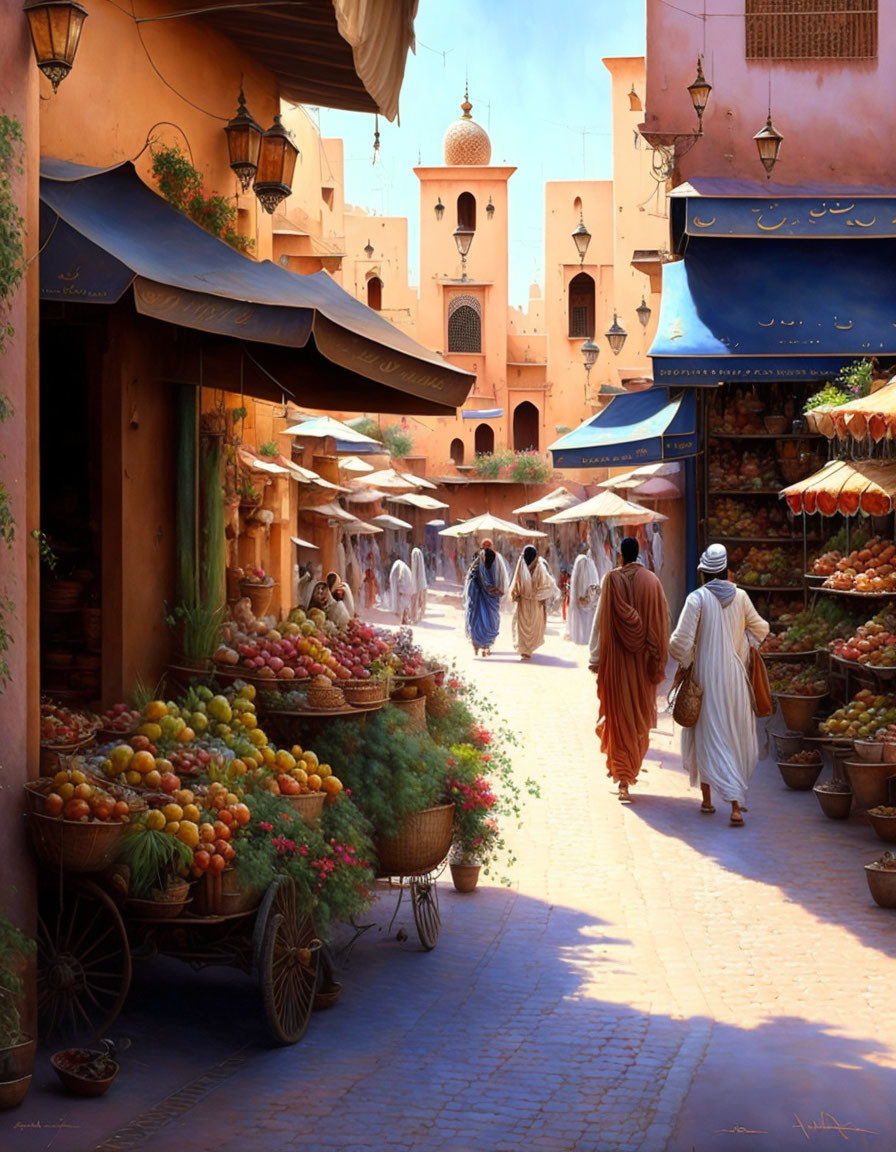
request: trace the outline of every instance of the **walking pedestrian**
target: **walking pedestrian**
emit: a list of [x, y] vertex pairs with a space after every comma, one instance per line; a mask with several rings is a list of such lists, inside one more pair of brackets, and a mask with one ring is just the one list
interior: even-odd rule
[[650, 731], [657, 723], [656, 687], [665, 676], [669, 627], [668, 603], [660, 581], [638, 561], [639, 547], [636, 539], [627, 536], [620, 544], [621, 565], [608, 573], [602, 582], [591, 636], [589, 670], [597, 674], [598, 719], [596, 729], [609, 774], [617, 783], [619, 801], [631, 801], [630, 789], [637, 781], [642, 762], [648, 748]]
[[477, 656], [481, 649], [483, 656], [489, 656], [500, 629], [500, 600], [506, 590], [506, 580], [500, 558], [495, 551], [491, 539], [485, 539], [467, 571], [464, 584], [465, 634], [471, 641]]
[[512, 625], [513, 643], [522, 660], [529, 660], [533, 652], [544, 643], [548, 604], [559, 597], [559, 589], [545, 560], [538, 556], [536, 548], [532, 545], [527, 545], [518, 561], [510, 587], [510, 594], [514, 604]]
[[369, 552], [366, 565], [363, 576], [362, 583], [363, 602], [365, 609], [370, 609], [374, 607], [380, 591], [375, 568], [373, 552]]
[[582, 645], [590, 643], [600, 586], [598, 572], [589, 552], [579, 555], [575, 560], [569, 585], [569, 601], [567, 627], [568, 638], [575, 644]]
[[703, 690], [702, 706], [695, 727], [682, 729], [681, 748], [683, 766], [689, 771], [692, 786], [699, 783], [702, 794], [701, 814], [713, 814], [713, 791], [731, 806], [730, 825], [743, 827], [742, 807], [745, 803], [749, 781], [758, 759], [756, 723], [747, 671], [750, 644], [758, 645], [769, 632], [769, 624], [758, 614], [747, 593], [730, 582], [727, 552], [722, 544], [712, 544], [704, 551], [697, 566], [704, 585], [688, 596], [669, 644], [670, 653], [683, 667], [693, 666], [693, 677]]
[[410, 616], [413, 623], [419, 622], [423, 617], [425, 612], [428, 586], [426, 572], [425, 560], [422, 550], [418, 547], [414, 547], [411, 553], [411, 571], [413, 579], [413, 587], [411, 611]]
[[410, 622], [414, 583], [411, 570], [405, 562], [399, 558], [394, 561], [390, 570], [389, 578], [391, 597], [391, 609], [398, 617], [399, 623], [403, 625]]

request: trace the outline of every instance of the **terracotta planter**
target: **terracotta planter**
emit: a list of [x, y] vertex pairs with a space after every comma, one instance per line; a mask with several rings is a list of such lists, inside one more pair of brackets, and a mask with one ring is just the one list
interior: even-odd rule
[[240, 595], [250, 599], [252, 613], [257, 618], [263, 617], [268, 611], [276, 584], [256, 584], [243, 581], [240, 585]]
[[856, 808], [862, 810], [888, 804], [887, 779], [896, 773], [896, 768], [890, 764], [881, 763], [877, 764], [862, 761], [850, 760], [845, 762], [845, 766], [850, 786], [854, 795]]
[[864, 865], [866, 877], [871, 895], [877, 905], [886, 908], [896, 908], [896, 870], [887, 870], [875, 868], [870, 864]]
[[847, 819], [850, 814], [853, 799], [852, 792], [843, 792], [839, 793], [821, 790], [817, 786], [813, 790], [817, 798], [822, 811], [830, 819]]
[[801, 751], [803, 747], [803, 735], [799, 732], [784, 732], [780, 733], [774, 732], [773, 735], [777, 757], [779, 761], [786, 760], [791, 756]]
[[467, 864], [450, 862], [450, 870], [454, 887], [458, 892], [467, 893], [474, 891], [477, 886], [481, 868], [481, 864]]
[[890, 843], [896, 843], [896, 816], [891, 816], [877, 815], [870, 811], [866, 815], [869, 823], [876, 834], [881, 840]]
[[32, 1039], [7, 1048], [0, 1048], [0, 1111], [16, 1107], [24, 1100], [31, 1082], [37, 1042]]
[[854, 740], [854, 750], [859, 760], [871, 763], [882, 763], [884, 746], [880, 741], [858, 740]]
[[783, 763], [779, 762], [778, 767], [783, 780], [786, 786], [793, 790], [807, 791], [813, 788], [820, 774], [823, 767], [821, 763], [805, 765]]

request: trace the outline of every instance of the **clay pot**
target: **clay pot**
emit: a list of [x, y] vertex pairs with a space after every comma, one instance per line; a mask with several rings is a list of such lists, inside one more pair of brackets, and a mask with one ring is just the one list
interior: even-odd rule
[[880, 741], [856, 740], [854, 743], [854, 749], [857, 756], [861, 761], [872, 763], [879, 763], [882, 761], [884, 746]]
[[850, 786], [853, 791], [856, 809], [865, 810], [881, 805], [886, 805], [888, 801], [887, 779], [894, 774], [894, 765], [881, 763], [877, 764], [862, 761], [848, 760], [845, 764]]
[[878, 837], [883, 841], [890, 843], [896, 843], [896, 816], [887, 816], [877, 815], [870, 811], [866, 813], [867, 820]]
[[871, 895], [877, 905], [886, 908], [896, 908], [896, 870], [887, 870], [875, 868], [870, 864], [864, 865], [866, 877]]
[[787, 787], [793, 790], [807, 791], [813, 788], [821, 772], [823, 766], [821, 762], [805, 765], [778, 762], [778, 767], [783, 780]]
[[252, 612], [256, 619], [262, 618], [268, 611], [276, 584], [256, 584], [243, 581], [240, 585], [240, 595], [250, 599]]
[[803, 749], [803, 737], [801, 733], [797, 732], [785, 732], [783, 733], [773, 733], [777, 757], [779, 761], [785, 760]]
[[816, 787], [813, 789], [823, 813], [831, 819], [845, 819], [849, 817], [853, 799], [852, 792], [829, 792]]
[[36, 1040], [27, 1040], [7, 1048], [0, 1048], [0, 1111], [18, 1106], [24, 1099], [31, 1082], [36, 1049]]
[[812, 729], [814, 717], [820, 701], [825, 698], [824, 695], [809, 696], [778, 694], [776, 696], [782, 718], [788, 729], [801, 732], [808, 732]]
[[454, 887], [458, 892], [467, 893], [474, 891], [477, 886], [481, 868], [481, 864], [467, 864], [450, 862], [450, 870]]

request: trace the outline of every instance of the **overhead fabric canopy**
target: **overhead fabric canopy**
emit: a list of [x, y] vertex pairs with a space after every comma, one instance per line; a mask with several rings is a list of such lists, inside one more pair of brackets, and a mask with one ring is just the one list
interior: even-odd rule
[[666, 388], [653, 388], [646, 391], [615, 396], [592, 418], [550, 445], [554, 466], [560, 468], [608, 467], [684, 458], [696, 455], [698, 449], [696, 429], [696, 402], [692, 392], [686, 392], [671, 400]]
[[253, 472], [287, 477], [305, 485], [311, 485], [336, 492], [347, 492], [347, 489], [326, 480], [313, 471], [302, 467], [278, 454], [274, 458], [258, 456], [241, 445], [238, 451], [239, 462]]
[[816, 409], [807, 413], [807, 417], [820, 433], [831, 439], [836, 437], [842, 439], [851, 438], [861, 440], [870, 437], [875, 443], [896, 437], [896, 376], [884, 386], [868, 396], [855, 399], [844, 404], [822, 410]]
[[782, 490], [780, 494], [794, 514], [818, 512], [825, 516], [841, 513], [848, 516], [861, 512], [870, 515], [884, 515], [896, 508], [896, 461], [857, 461], [836, 460], [828, 462], [822, 469], [811, 476]]
[[388, 528], [396, 530], [410, 530], [413, 526], [409, 523], [396, 517], [386, 514], [382, 514], [371, 518], [371, 523], [376, 524], [384, 528]]
[[339, 467], [346, 471], [358, 474], [368, 473], [374, 471], [374, 466], [356, 456], [352, 456], [339, 461]]
[[296, 546], [313, 550], [319, 550], [318, 546], [297, 536], [291, 536], [290, 539]]
[[415, 507], [420, 509], [433, 511], [440, 509], [448, 508], [449, 504], [438, 500], [434, 498], [421, 493], [410, 493], [405, 495], [391, 495], [386, 497], [390, 502]]
[[368, 473], [363, 478], [363, 483], [385, 490], [398, 491], [405, 493], [413, 490], [419, 486], [416, 478], [401, 473], [391, 468]]
[[[864, 210], [855, 213], [847, 260], [841, 239], [780, 238], [773, 241], [689, 236], [684, 259], [664, 264], [660, 313], [656, 334], [649, 352], [657, 385], [715, 386], [721, 382], [755, 383], [764, 380], [773, 381], [831, 379], [844, 366], [862, 357], [896, 354], [894, 264], [896, 260], [896, 238], [860, 236], [859, 227], [866, 219]], [[791, 211], [781, 203], [769, 217], [769, 227], [789, 220]], [[766, 214], [752, 203], [754, 224]], [[892, 201], [888, 216], [896, 217], [896, 199]]]
[[331, 502], [326, 504], [307, 507], [302, 511], [312, 512], [330, 519], [345, 523], [353, 522], [356, 518], [351, 514], [334, 502]]
[[609, 526], [639, 525], [648, 523], [664, 521], [668, 519], [665, 515], [626, 500], [609, 491], [605, 490], [590, 499], [562, 511], [548, 518], [544, 522], [550, 524], [559, 524], [591, 519], [600, 519], [606, 521]]
[[483, 420], [496, 419], [502, 417], [504, 413], [503, 408], [493, 408], [489, 409], [466, 409], [462, 410], [462, 418], [472, 420]]
[[513, 523], [494, 516], [489, 513], [484, 513], [440, 531], [438, 535], [452, 538], [478, 535], [485, 536], [491, 533], [508, 535], [526, 538], [546, 538], [546, 533], [540, 531], [523, 528]]
[[346, 498], [348, 502], [358, 504], [375, 503], [386, 498], [386, 493], [377, 489], [355, 489], [350, 491]]
[[576, 496], [566, 488], [562, 486], [537, 500], [513, 510], [514, 514], [520, 514], [550, 512], [554, 512], [580, 502], [580, 498]]
[[[356, 472], [373, 472], [373, 466], [357, 459], [357, 453], [376, 455], [385, 453], [386, 449], [382, 443], [356, 430], [348, 424], [329, 416], [317, 416], [299, 422], [281, 431], [280, 435], [291, 435], [299, 438], [314, 439], [333, 439], [337, 453], [353, 453], [350, 459], [365, 464], [361, 470], [354, 466], [349, 470]], [[340, 468], [344, 464], [340, 461]]]
[[322, 390], [319, 372], [308, 375], [309, 364], [329, 364], [328, 392], [343, 410], [403, 411], [412, 414], [456, 414], [476, 378], [450, 365], [436, 353], [422, 346], [340, 287], [326, 272], [298, 276], [270, 261], [254, 262], [200, 228], [142, 182], [131, 161], [105, 171], [44, 157], [41, 163], [40, 291], [42, 299], [114, 305], [131, 287], [136, 310], [143, 315], [248, 345], [267, 398], [301, 390], [305, 400]]

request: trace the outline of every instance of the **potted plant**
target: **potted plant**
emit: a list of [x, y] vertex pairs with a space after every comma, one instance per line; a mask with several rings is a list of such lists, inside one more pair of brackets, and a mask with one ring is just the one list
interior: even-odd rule
[[30, 1085], [37, 1041], [23, 1031], [21, 1016], [24, 1005], [24, 991], [23, 976], [26, 965], [35, 952], [35, 942], [24, 934], [4, 915], [0, 913], [0, 1110], [11, 1108], [22, 1102]]
[[209, 607], [198, 603], [190, 604], [182, 603], [175, 606], [166, 617], [166, 622], [174, 632], [176, 645], [175, 664], [185, 668], [208, 670], [211, 666], [212, 656], [218, 647], [225, 616], [224, 607]]
[[178, 915], [186, 904], [189, 893], [189, 874], [193, 859], [193, 849], [176, 835], [164, 830], [168, 822], [166, 814], [161, 809], [151, 809], [142, 819], [131, 824], [122, 842], [119, 861], [127, 870], [126, 880], [129, 901], [132, 909], [143, 915], [156, 915], [167, 918]]
[[482, 760], [488, 754], [474, 744], [463, 743], [451, 746], [449, 762], [451, 773], [447, 782], [449, 794], [455, 801], [452, 848], [449, 864], [455, 889], [460, 892], [473, 891], [477, 885], [481, 867], [488, 864], [498, 848], [504, 846], [500, 837], [498, 822], [493, 812], [497, 799], [484, 773], [488, 763]]

